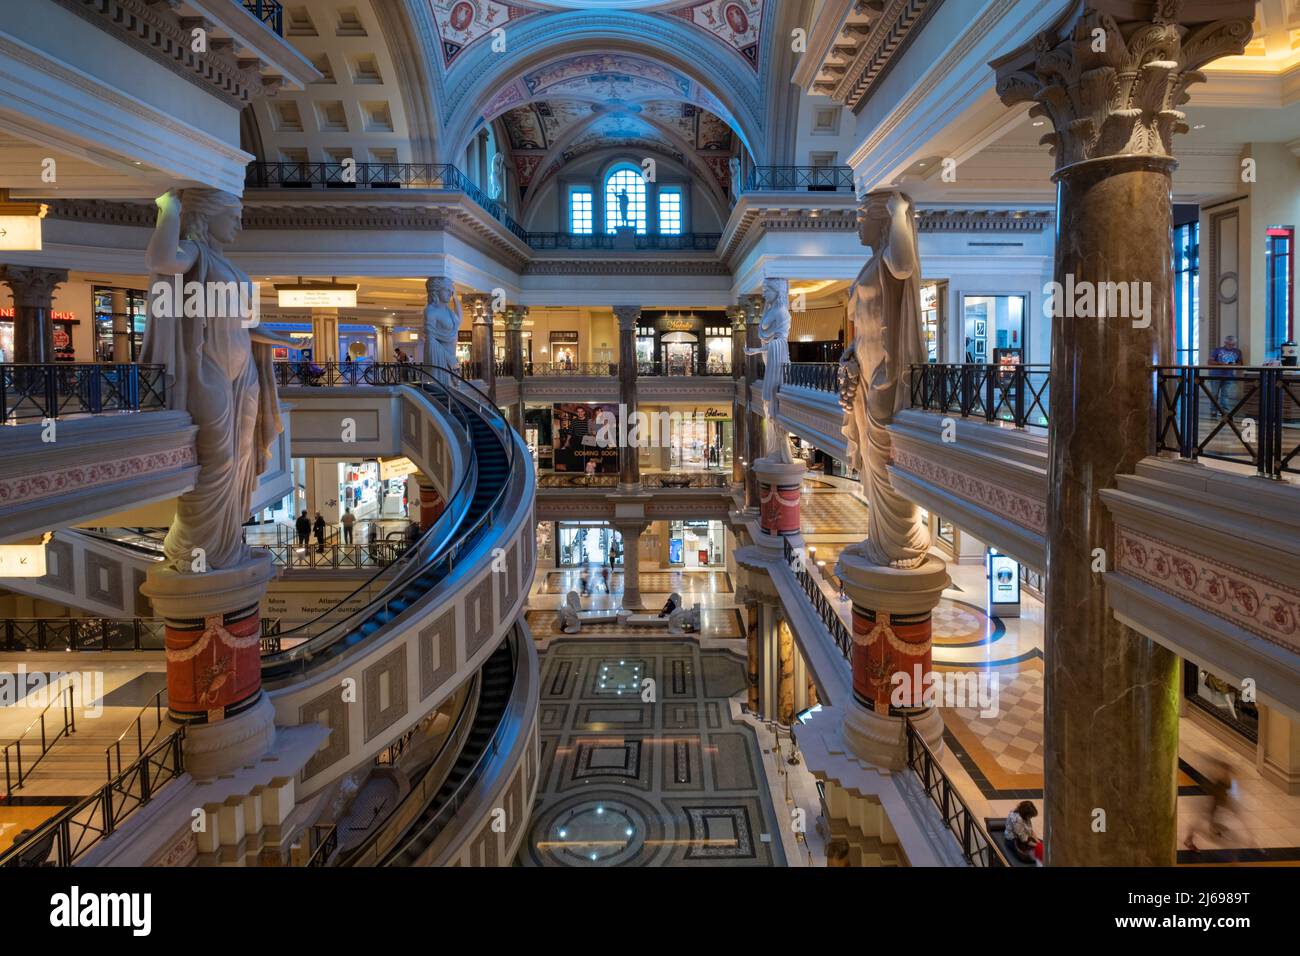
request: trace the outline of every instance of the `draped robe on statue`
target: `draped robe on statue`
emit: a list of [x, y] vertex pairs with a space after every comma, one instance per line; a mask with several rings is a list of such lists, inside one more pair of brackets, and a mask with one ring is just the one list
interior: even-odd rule
[[[225, 570], [241, 564], [251, 556], [242, 536], [243, 523], [249, 519], [252, 496], [282, 426], [272, 362], [274, 339], [257, 340], [254, 329], [244, 328], [240, 316], [185, 316], [183, 300], [155, 315], [153, 290], [158, 282], [172, 288], [174, 276], [151, 275], [150, 311], [140, 362], [166, 366], [168, 408], [188, 412], [197, 428], [196, 449], [199, 472], [194, 488], [178, 497], [176, 516], [163, 543], [168, 565], [181, 572], [204, 570], [194, 549], [201, 548], [206, 569]], [[250, 282], [248, 276], [216, 251], [196, 241], [197, 259], [184, 277], [184, 283], [199, 282], [205, 290], [202, 312], [206, 313], [207, 282]]]
[[892, 456], [892, 440], [887, 428], [897, 411], [909, 404], [908, 381], [911, 365], [926, 363], [927, 355], [920, 318], [920, 269], [910, 202], [901, 196], [890, 202], [890, 220], [885, 239], [858, 276], [849, 303], [859, 377], [854, 400], [847, 412], [843, 433], [848, 441], [849, 459], [859, 472], [869, 506], [868, 539], [848, 550], [862, 554], [877, 566], [914, 567], [923, 562], [931, 540], [916, 505], [893, 488], [888, 469]]

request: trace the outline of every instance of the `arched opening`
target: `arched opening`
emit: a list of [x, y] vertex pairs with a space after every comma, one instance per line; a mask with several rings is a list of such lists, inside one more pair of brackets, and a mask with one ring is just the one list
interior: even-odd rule
[[647, 193], [645, 180], [639, 169], [630, 163], [620, 163], [610, 170], [604, 181], [606, 233], [613, 234], [622, 226], [634, 226], [637, 234], [646, 235], [648, 225], [647, 214]]

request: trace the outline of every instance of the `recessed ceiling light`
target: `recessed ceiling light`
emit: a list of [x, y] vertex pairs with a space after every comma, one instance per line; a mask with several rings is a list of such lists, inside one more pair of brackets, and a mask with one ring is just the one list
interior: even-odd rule
[[1197, 124], [1192, 127], [1193, 130], [1202, 130], [1206, 128], [1206, 124]]
[[1041, 127], [1045, 125], [1045, 121], [1038, 120], [1040, 121], [1035, 121], [1032, 125], [1035, 127]]

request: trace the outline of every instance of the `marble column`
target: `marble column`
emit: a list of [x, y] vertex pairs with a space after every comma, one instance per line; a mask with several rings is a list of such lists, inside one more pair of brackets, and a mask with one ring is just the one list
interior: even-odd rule
[[[394, 359], [393, 329], [387, 325], [376, 324], [374, 327], [376, 339], [375, 350], [375, 362], [386, 362]], [[419, 356], [412, 355], [412, 361], [417, 361]]]
[[512, 305], [506, 308], [506, 351], [510, 374], [515, 379], [517, 400], [509, 407], [511, 425], [522, 435], [524, 428], [524, 387], [525, 369], [523, 328], [528, 313], [527, 306]]
[[486, 393], [495, 400], [495, 360], [493, 348], [494, 329], [493, 296], [486, 293], [468, 293], [461, 296], [463, 308], [469, 314], [472, 325], [472, 361], [475, 366], [468, 378], [476, 378], [484, 383]]
[[776, 624], [777, 636], [778, 667], [777, 710], [776, 716], [779, 723], [789, 727], [794, 722], [795, 708], [795, 650], [793, 634], [788, 624], [784, 619], [780, 619]]
[[[761, 413], [754, 410], [754, 393], [760, 386], [761, 379], [758, 374], [760, 356], [754, 355], [745, 357], [745, 399], [747, 411], [745, 429], [746, 441], [744, 454], [746, 470], [745, 485], [745, 509], [756, 513], [759, 508], [759, 492], [757, 476], [751, 465], [764, 455], [764, 425]], [[747, 295], [740, 298], [745, 311], [745, 347], [756, 348], [760, 347], [759, 328], [762, 314], [763, 300], [762, 295]]]
[[325, 310], [317, 309], [312, 311], [312, 355], [314, 363], [320, 365], [339, 362], [339, 334], [337, 310]]
[[430, 529], [444, 510], [445, 503], [439, 491], [431, 481], [422, 475], [418, 477], [419, 500], [419, 521], [421, 529], [425, 531]]
[[623, 557], [624, 563], [622, 608], [637, 609], [643, 607], [639, 581], [640, 563], [640, 537], [647, 527], [647, 522], [615, 523], [614, 527], [621, 533], [623, 542]]
[[[619, 373], [620, 403], [629, 425], [629, 431], [637, 411], [637, 386], [636, 331], [641, 315], [641, 307], [637, 305], [615, 305], [614, 310], [619, 326]], [[620, 451], [620, 487], [633, 488], [640, 485], [640, 449], [636, 447], [622, 447]]]
[[759, 611], [760, 603], [755, 596], [744, 600], [746, 628], [747, 658], [747, 681], [748, 685], [747, 704], [749, 711], [755, 715], [759, 714], [759, 674], [760, 664]]
[[112, 314], [112, 361], [116, 363], [128, 363], [132, 361], [130, 337], [132, 318], [128, 313], [128, 299], [125, 290], [115, 289], [110, 292], [110, 306]]
[[1057, 229], [1055, 280], [1064, 289], [1103, 292], [1113, 283], [1134, 284], [1148, 310], [1108, 308], [1102, 317], [1079, 300], [1060, 301], [1053, 319], [1046, 597], [1045, 846], [1048, 865], [1170, 866], [1175, 862], [1179, 685], [1177, 656], [1115, 620], [1099, 573], [1092, 571], [1098, 553], [1114, 555], [1113, 524], [1099, 493], [1150, 453], [1154, 384], [1151, 366], [1170, 362], [1173, 136], [1185, 130], [1186, 86], [1203, 79], [1196, 70], [1217, 57], [1242, 53], [1251, 35], [1253, 0], [1222, 0], [1213, 5], [1217, 22], [1203, 22], [1208, 4], [1138, 3], [1133, 0], [1091, 0], [1070, 10], [1051, 31], [994, 64], [1000, 96], [1007, 105], [1035, 102], [1032, 114], [1050, 120], [1056, 130], [1045, 137], [1056, 157]]
[[732, 374], [735, 391], [732, 404], [733, 438], [733, 485], [742, 486], [745, 482], [747, 456], [746, 437], [746, 413], [744, 389], [746, 387], [745, 326], [746, 311], [743, 305], [738, 304], [731, 309], [729, 314], [732, 332]]
[[0, 267], [0, 280], [11, 288], [14, 306], [14, 362], [20, 364], [46, 364], [54, 361], [52, 313], [52, 301], [55, 288], [69, 279], [67, 270], [26, 266], [6, 265]]

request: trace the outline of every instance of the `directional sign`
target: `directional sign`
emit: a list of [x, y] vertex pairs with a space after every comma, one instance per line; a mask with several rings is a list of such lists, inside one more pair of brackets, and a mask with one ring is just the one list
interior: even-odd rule
[[47, 573], [45, 544], [34, 545], [0, 545], [0, 578], [43, 577]]

